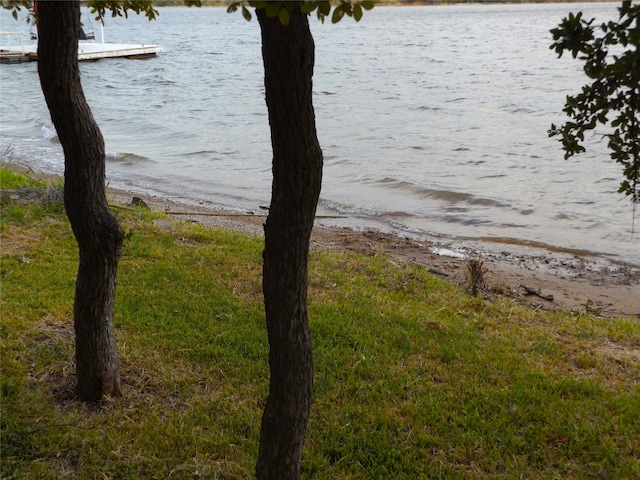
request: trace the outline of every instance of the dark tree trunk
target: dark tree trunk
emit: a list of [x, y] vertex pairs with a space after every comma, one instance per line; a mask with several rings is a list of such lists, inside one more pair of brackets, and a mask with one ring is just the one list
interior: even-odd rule
[[86, 401], [99, 401], [105, 394], [120, 395], [120, 380], [113, 325], [113, 309], [117, 268], [122, 248], [123, 234], [120, 226], [109, 210], [105, 190], [105, 153], [104, 140], [87, 103], [82, 89], [77, 57], [80, 5], [75, 1], [43, 1], [38, 4], [39, 25], [38, 68], [42, 89], [65, 155], [64, 205], [80, 250], [74, 306], [74, 322], [76, 345], [77, 392], [80, 399]]
[[270, 210], [265, 226], [265, 242], [263, 276], [263, 287], [269, 343], [270, 389], [262, 421], [260, 444], [256, 473], [258, 479], [283, 480], [299, 478], [303, 443], [308, 424], [313, 382], [311, 340], [307, 315], [307, 267], [310, 237], [321, 186], [323, 157], [317, 137], [312, 99], [312, 79], [314, 63], [314, 43], [309, 28], [307, 15], [300, 12], [301, 2], [295, 2], [289, 25], [281, 25], [279, 19], [267, 17], [264, 10], [257, 11], [262, 33], [262, 47], [265, 75], [266, 101], [268, 109], [273, 153], [273, 180]]

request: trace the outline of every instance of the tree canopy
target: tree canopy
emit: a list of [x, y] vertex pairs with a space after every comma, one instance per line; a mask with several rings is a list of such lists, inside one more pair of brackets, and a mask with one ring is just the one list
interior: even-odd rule
[[[102, 20], [109, 12], [112, 17], [121, 16], [128, 17], [129, 10], [138, 14], [144, 14], [150, 20], [155, 19], [159, 12], [153, 7], [152, 0], [90, 0], [87, 4], [96, 15], [96, 20]], [[19, 11], [23, 8], [25, 8], [33, 11], [34, 4], [34, 0], [0, 0], [0, 6], [6, 9], [13, 9], [12, 15], [16, 20]], [[199, 0], [184, 0], [185, 4], [200, 4]]]
[[598, 133], [607, 128], [601, 135], [607, 139], [611, 158], [623, 166], [623, 180], [618, 191], [631, 197], [633, 204], [640, 202], [638, 187], [640, 173], [640, 4], [632, 5], [631, 0], [625, 0], [619, 8], [619, 20], [594, 26], [595, 19], [585, 20], [580, 12], [564, 18], [558, 28], [551, 30], [554, 42], [551, 46], [560, 58], [566, 50], [584, 63], [584, 72], [593, 83], [583, 86], [580, 94], [567, 96], [564, 111], [571, 120], [560, 126], [552, 125], [549, 131], [549, 136], [560, 136], [566, 159], [587, 150], [584, 145], [585, 133], [591, 131]]
[[[240, 1], [233, 1], [229, 6], [227, 12], [235, 12], [239, 7], [245, 19], [249, 22], [252, 17], [250, 12], [247, 7], [248, 6], [258, 9], [264, 9], [268, 18], [279, 17], [281, 24], [285, 25], [289, 24], [291, 13], [294, 9], [295, 3], [290, 1], [242, 0]], [[358, 22], [363, 16], [363, 10], [371, 10], [374, 6], [373, 0], [340, 0], [334, 9], [331, 19], [332, 23], [337, 23], [346, 15], [352, 17]], [[310, 14], [315, 11], [318, 19], [324, 23], [325, 18], [329, 16], [331, 12], [331, 2], [328, 0], [307, 0], [300, 9], [302, 13]]]
[[[109, 14], [113, 17], [122, 16], [127, 18], [130, 11], [139, 14], [143, 14], [150, 20], [155, 19], [159, 13], [154, 7], [152, 0], [90, 0], [87, 4], [96, 15], [96, 20], [101, 20]], [[249, 21], [253, 16], [247, 7], [252, 7], [256, 9], [264, 9], [268, 17], [279, 17], [281, 23], [285, 25], [289, 23], [291, 13], [294, 7], [294, 2], [278, 0], [243, 0], [239, 1], [232, 1], [226, 10], [230, 13], [240, 9], [245, 19]], [[331, 18], [332, 23], [338, 23], [345, 15], [352, 17], [358, 22], [363, 16], [363, 10], [371, 10], [374, 6], [374, 0], [339, 0], [333, 11]], [[315, 11], [318, 19], [324, 23], [325, 18], [331, 14], [331, 2], [327, 0], [306, 0], [301, 9], [302, 13], [311, 13]], [[17, 12], [24, 8], [33, 9], [33, 0], [0, 0], [0, 5], [4, 8], [13, 10], [13, 16], [17, 19]], [[202, 0], [182, 0], [182, 5], [202, 7]]]

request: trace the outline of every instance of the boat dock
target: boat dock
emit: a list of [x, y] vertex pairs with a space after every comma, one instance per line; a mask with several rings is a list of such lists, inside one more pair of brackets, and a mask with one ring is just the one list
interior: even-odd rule
[[[158, 45], [130, 44], [118, 44], [78, 41], [78, 61], [93, 61], [105, 58], [117, 58], [121, 57], [125, 58], [140, 59], [149, 58], [164, 50], [162, 46]], [[37, 44], [31, 44], [25, 45], [22, 39], [22, 34], [14, 32], [0, 32], [0, 38], [15, 36], [20, 36], [19, 45], [11, 45], [10, 41], [8, 45], [0, 45], [0, 63], [20, 63], [32, 61], [37, 61]]]
[[[30, 61], [29, 57], [27, 56], [23, 39], [23, 34], [20, 32], [0, 32], [0, 63], [20, 63]], [[13, 45], [13, 43], [19, 43], [19, 45]]]

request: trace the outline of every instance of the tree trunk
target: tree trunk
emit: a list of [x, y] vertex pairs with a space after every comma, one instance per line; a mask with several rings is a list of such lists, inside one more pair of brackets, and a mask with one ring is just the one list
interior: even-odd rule
[[311, 339], [307, 315], [307, 268], [310, 237], [321, 187], [323, 158], [317, 137], [312, 99], [312, 79], [314, 63], [314, 43], [309, 28], [307, 15], [300, 12], [301, 1], [295, 3], [288, 25], [281, 25], [278, 17], [268, 18], [263, 9], [256, 11], [262, 33], [262, 47], [265, 75], [265, 86], [273, 152], [273, 180], [270, 210], [265, 226], [265, 242], [263, 276], [263, 288], [269, 344], [270, 389], [262, 421], [260, 444], [256, 473], [258, 480], [299, 479], [303, 444], [308, 424], [313, 382]]
[[114, 396], [121, 394], [120, 379], [113, 324], [113, 309], [117, 268], [122, 249], [123, 236], [122, 229], [108, 207], [105, 190], [105, 149], [103, 137], [87, 103], [81, 85], [77, 54], [77, 41], [80, 24], [80, 4], [75, 1], [43, 1], [38, 4], [39, 25], [38, 68], [42, 89], [65, 155], [64, 205], [80, 250], [74, 305], [74, 322], [76, 345], [77, 392], [80, 399], [86, 401], [99, 401], [105, 394]]

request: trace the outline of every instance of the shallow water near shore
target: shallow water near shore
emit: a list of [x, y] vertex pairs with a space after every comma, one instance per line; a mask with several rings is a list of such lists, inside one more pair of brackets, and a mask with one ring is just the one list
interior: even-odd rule
[[[561, 123], [565, 95], [575, 93], [586, 80], [579, 63], [568, 58], [558, 60], [550, 49], [550, 31], [570, 10], [603, 21], [616, 17], [616, 3], [591, 4], [477, 5], [429, 7], [377, 7], [357, 23], [349, 19], [337, 25], [311, 23], [316, 43], [315, 104], [319, 138], [325, 155], [325, 175], [318, 215], [337, 217], [318, 220], [319, 224], [379, 229], [408, 236], [477, 239], [513, 247], [532, 245], [563, 251], [588, 252], [638, 264], [640, 235], [632, 236], [633, 215], [630, 203], [617, 192], [622, 170], [608, 158], [605, 143], [594, 142], [588, 153], [565, 162], [559, 143], [546, 134], [551, 123]], [[256, 212], [269, 202], [271, 182], [269, 129], [264, 97], [259, 26], [219, 8], [161, 8], [158, 20], [150, 23], [143, 18], [106, 19], [106, 41], [132, 43], [161, 43], [166, 51], [150, 61], [110, 60], [81, 64], [84, 89], [106, 140], [109, 186], [206, 206]], [[35, 64], [0, 66], [0, 156], [7, 161], [54, 173], [63, 172], [63, 156], [41, 94]], [[29, 29], [3, 12], [1, 30]]]

